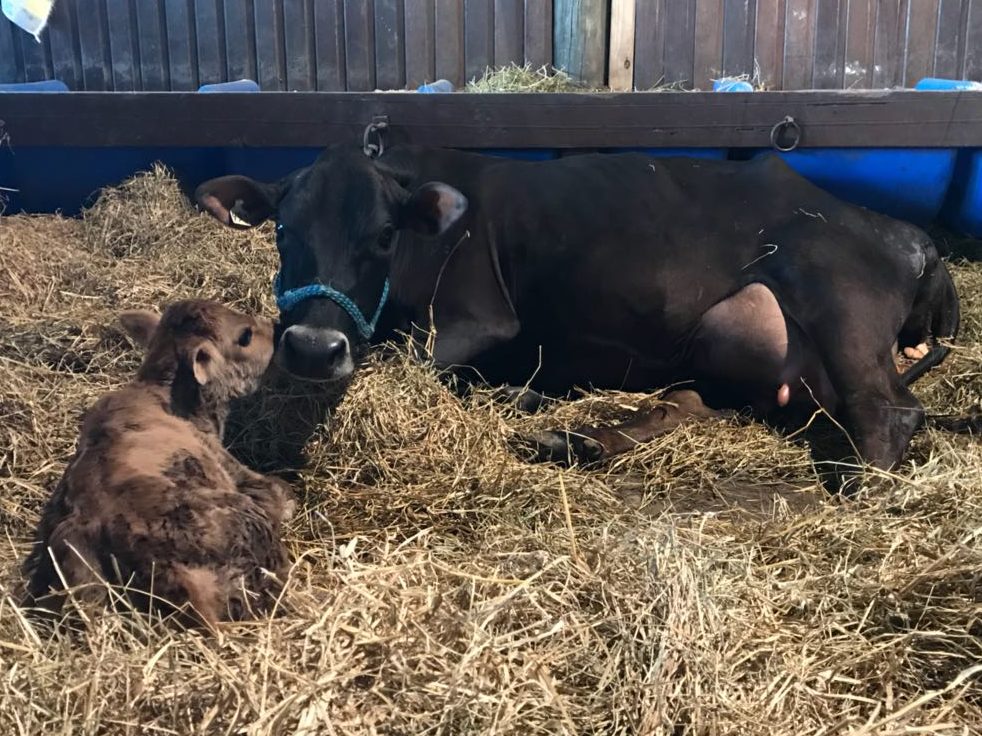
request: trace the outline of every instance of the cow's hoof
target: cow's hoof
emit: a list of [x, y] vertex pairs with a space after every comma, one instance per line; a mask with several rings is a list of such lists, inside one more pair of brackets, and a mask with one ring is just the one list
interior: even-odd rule
[[526, 449], [532, 461], [539, 462], [550, 462], [562, 464], [587, 463], [595, 462], [603, 457], [604, 449], [603, 445], [596, 440], [577, 433], [561, 431], [547, 431], [536, 433], [523, 439], [522, 443]]
[[510, 404], [520, 411], [526, 413], [536, 413], [542, 408], [546, 400], [544, 396], [533, 390], [518, 386], [506, 386], [497, 390], [495, 393], [496, 398], [502, 402]]

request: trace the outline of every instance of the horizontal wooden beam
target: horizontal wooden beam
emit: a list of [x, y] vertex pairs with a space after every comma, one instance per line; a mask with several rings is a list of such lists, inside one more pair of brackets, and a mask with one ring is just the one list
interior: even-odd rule
[[386, 140], [458, 148], [595, 148], [637, 146], [652, 147], [768, 147], [773, 126], [790, 114], [801, 127], [801, 147], [982, 147], [982, 92], [923, 92], [905, 91], [826, 92], [551, 94], [279, 93], [134, 93], [0, 94], [0, 117], [12, 146], [244, 146], [253, 147], [318, 146], [360, 140], [364, 128], [375, 116], [386, 115], [391, 126]]

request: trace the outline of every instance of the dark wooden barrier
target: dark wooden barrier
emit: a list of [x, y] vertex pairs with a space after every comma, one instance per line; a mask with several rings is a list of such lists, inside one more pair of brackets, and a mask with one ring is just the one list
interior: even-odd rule
[[386, 115], [391, 126], [387, 140], [460, 148], [605, 148], [623, 146], [678, 147], [768, 147], [773, 126], [790, 114], [800, 123], [803, 147], [982, 147], [982, 92], [832, 92], [766, 92], [754, 94], [679, 93], [450, 95], [325, 93], [259, 94], [140, 93], [0, 94], [0, 114], [14, 151], [19, 146], [314, 146], [359, 140], [366, 125], [376, 116]]

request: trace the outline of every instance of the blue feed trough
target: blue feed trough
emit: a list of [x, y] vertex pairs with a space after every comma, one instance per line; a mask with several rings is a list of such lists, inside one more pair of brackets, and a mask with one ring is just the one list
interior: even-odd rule
[[[102, 187], [114, 185], [140, 171], [149, 169], [155, 162], [160, 161], [175, 171], [182, 182], [189, 186], [195, 182], [222, 173], [224, 162], [222, 148], [128, 147], [87, 147], [63, 148], [39, 146], [14, 146], [0, 148], [0, 185], [16, 190], [4, 193], [7, 200], [5, 209], [10, 212], [24, 211], [38, 213], [61, 212], [71, 216], [91, 202]], [[70, 93], [68, 88], [60, 79], [37, 82], [0, 85], [1, 93]], [[53, 171], [59, 172], [57, 177], [51, 176]]]
[[[923, 225], [933, 221], [939, 213], [954, 172], [957, 151], [952, 149], [820, 148], [778, 153], [791, 167], [817, 185], [843, 199], [876, 211]], [[770, 151], [764, 151], [756, 155], [767, 155]]]
[[[941, 222], [956, 231], [977, 237], [982, 236], [982, 149], [963, 149], [958, 151], [954, 175], [940, 214]], [[975, 91], [982, 92], [982, 84], [970, 81], [927, 78], [918, 82], [914, 89], [929, 91]]]
[[[920, 148], [818, 148], [796, 150], [778, 153], [791, 167], [814, 183], [840, 198], [880, 212], [922, 225], [927, 224], [937, 219], [954, 176], [957, 153], [956, 149]], [[917, 89], [951, 89], [951, 87], [918, 86]], [[770, 154], [767, 149], [754, 153], [755, 157]]]

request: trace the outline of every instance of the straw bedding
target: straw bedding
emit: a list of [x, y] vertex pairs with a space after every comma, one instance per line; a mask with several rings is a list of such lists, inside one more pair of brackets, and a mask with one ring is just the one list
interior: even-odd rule
[[[19, 216], [0, 219], [0, 515], [5, 533], [0, 573], [0, 733], [75, 733], [326, 733], [674, 733], [735, 734], [866, 733], [979, 733], [982, 726], [982, 449], [976, 440], [927, 431], [917, 436], [908, 462], [895, 474], [867, 473], [859, 495], [847, 501], [824, 494], [806, 448], [747, 420], [725, 420], [689, 425], [596, 471], [526, 465], [512, 451], [512, 439], [531, 428], [622, 418], [654, 398], [608, 392], [549, 407], [543, 416], [520, 417], [479, 393], [461, 401], [448, 391], [431, 369], [411, 363], [398, 348], [372, 356], [342, 401], [309, 392], [273, 374], [262, 394], [238, 407], [227, 436], [238, 454], [257, 467], [279, 470], [295, 483], [304, 507], [288, 531], [296, 562], [277, 617], [224, 629], [219, 641], [151, 625], [139, 618], [84, 611], [89, 623], [74, 637], [49, 640], [17, 611], [18, 570], [40, 507], [72, 451], [80, 414], [98, 395], [128, 380], [140, 358], [113, 320], [120, 309], [153, 306], [187, 295], [215, 296], [239, 308], [272, 313], [269, 284], [276, 262], [269, 229], [235, 233], [193, 213], [168, 174], [159, 168], [104, 194], [82, 220]], [[966, 312], [962, 346], [916, 390], [936, 412], [977, 407], [982, 383], [982, 267], [962, 262], [954, 268]]]

